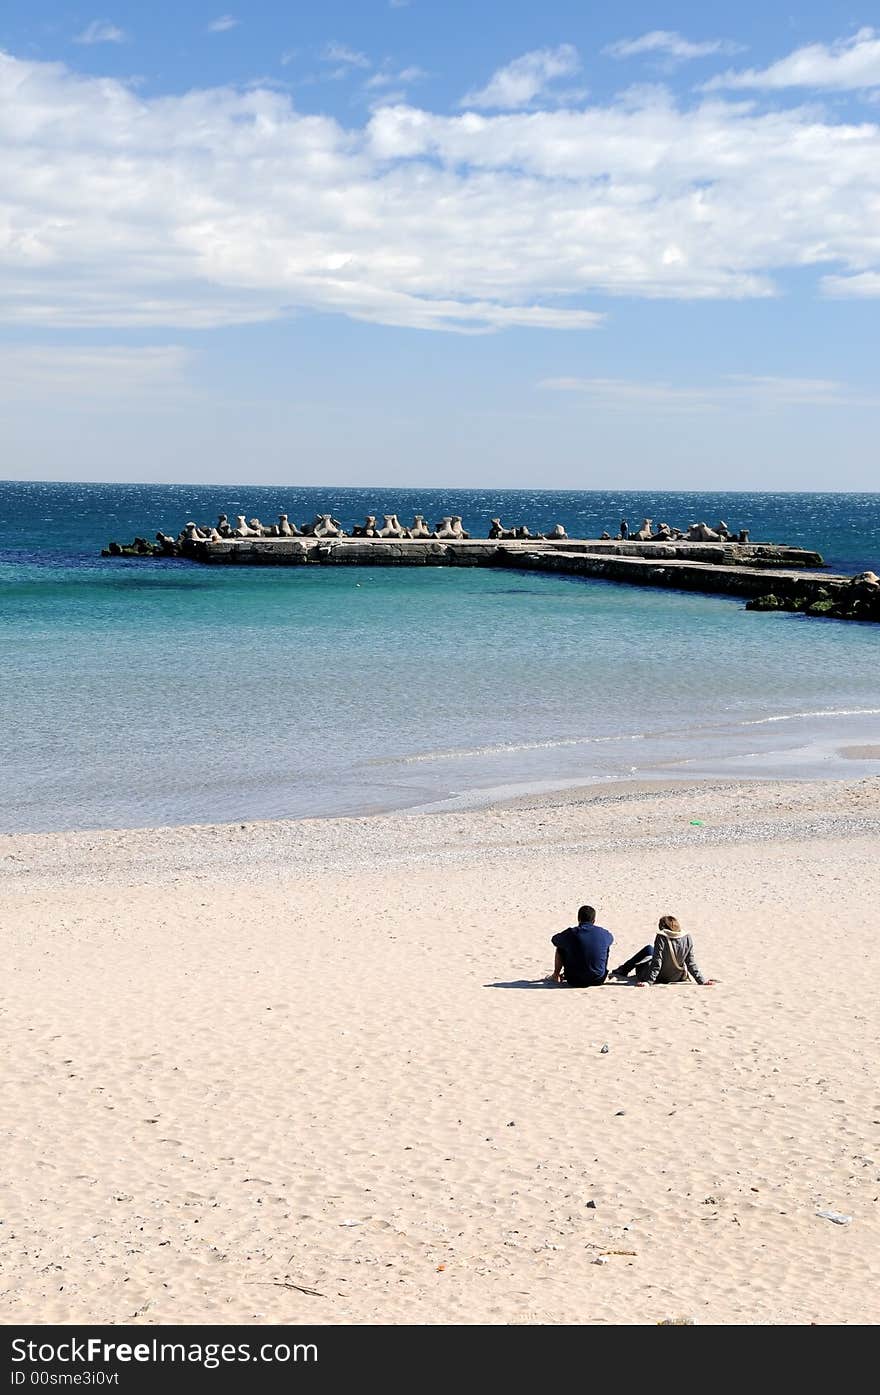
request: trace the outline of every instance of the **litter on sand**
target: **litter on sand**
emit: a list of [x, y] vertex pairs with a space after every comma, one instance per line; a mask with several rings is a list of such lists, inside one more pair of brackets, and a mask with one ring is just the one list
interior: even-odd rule
[[704, 826], [703, 821], [698, 819], [691, 819], [690, 822], [691, 826], [700, 826], [700, 827]]
[[828, 1209], [823, 1209], [816, 1212], [818, 1217], [824, 1218], [838, 1225], [849, 1225], [852, 1221], [852, 1216], [844, 1214], [834, 1210]]

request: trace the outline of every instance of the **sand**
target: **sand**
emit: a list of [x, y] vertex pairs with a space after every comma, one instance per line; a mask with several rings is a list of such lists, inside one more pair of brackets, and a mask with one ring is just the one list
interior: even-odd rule
[[[570, 792], [466, 813], [0, 838], [0, 928], [4, 951], [0, 1315], [5, 1322], [648, 1323], [682, 1316], [703, 1323], [865, 1323], [880, 1318], [880, 1095], [875, 1047], [880, 780], [841, 784], [728, 785]], [[659, 913], [677, 913], [717, 986], [554, 988], [540, 982], [553, 963], [548, 939], [589, 899], [625, 956], [651, 937]], [[818, 1216], [826, 1208], [853, 1217], [846, 1226]]]

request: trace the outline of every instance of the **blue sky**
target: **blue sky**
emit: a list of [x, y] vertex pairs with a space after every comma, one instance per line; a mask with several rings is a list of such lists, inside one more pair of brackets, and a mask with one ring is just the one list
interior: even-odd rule
[[878, 487], [880, 251], [880, 35], [867, 11], [836, 4], [765, 5], [522, 3], [361, 0], [318, 5], [113, 3], [99, 9], [6, 0], [0, 26], [0, 413], [4, 477], [560, 487], [873, 489]]

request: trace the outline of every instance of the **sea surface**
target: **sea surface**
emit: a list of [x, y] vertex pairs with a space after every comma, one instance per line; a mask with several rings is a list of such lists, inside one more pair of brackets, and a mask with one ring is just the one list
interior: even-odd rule
[[347, 526], [370, 513], [461, 514], [473, 535], [485, 536], [491, 516], [544, 531], [561, 521], [573, 537], [616, 531], [622, 515], [636, 528], [645, 516], [683, 526], [696, 519], [750, 528], [752, 538], [817, 547], [837, 571], [880, 570], [880, 495], [492, 491], [0, 483], [0, 731], [2, 735], [1, 832], [356, 814], [413, 807], [452, 808], [502, 794], [600, 781], [713, 776], [851, 777], [880, 773], [880, 761], [845, 758], [843, 748], [880, 744], [880, 627], [745, 611], [740, 600], [636, 588], [601, 581], [465, 569], [214, 569], [186, 562], [101, 559], [101, 546], [229, 513], [273, 521], [282, 510], [298, 523], [329, 510]]

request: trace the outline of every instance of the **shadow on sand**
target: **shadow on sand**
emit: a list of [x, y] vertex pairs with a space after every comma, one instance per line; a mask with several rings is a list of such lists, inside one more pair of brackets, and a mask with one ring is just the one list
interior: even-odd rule
[[[564, 982], [559, 983], [543, 978], [532, 980], [523, 979], [511, 981], [501, 981], [484, 984], [485, 988], [506, 989], [546, 989], [553, 990], [570, 988], [574, 986]], [[631, 982], [624, 980], [616, 980], [609, 977], [604, 984], [593, 986], [601, 986], [605, 987], [614, 986], [620, 987], [633, 986]]]
[[542, 978], [532, 980], [521, 979], [513, 981], [488, 983], [483, 986], [489, 988], [514, 989], [554, 989], [565, 986]]

